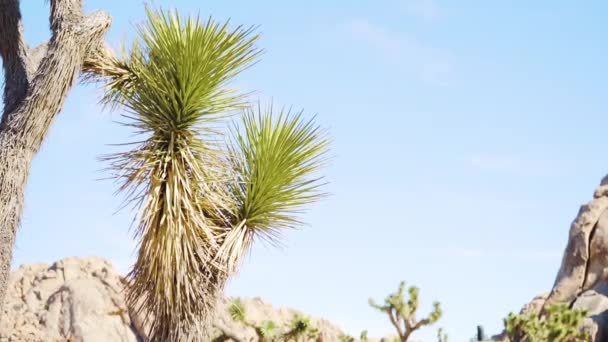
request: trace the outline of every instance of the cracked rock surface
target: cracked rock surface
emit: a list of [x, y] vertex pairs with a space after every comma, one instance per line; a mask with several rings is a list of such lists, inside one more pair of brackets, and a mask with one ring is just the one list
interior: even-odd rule
[[67, 258], [52, 265], [40, 264], [24, 265], [11, 274], [5, 307], [0, 323], [0, 342], [25, 341], [80, 341], [103, 342], [107, 341], [138, 342], [137, 335], [131, 326], [131, 322], [123, 299], [121, 278], [114, 270], [110, 263], [100, 258]]
[[[570, 228], [566, 247], [562, 258], [562, 262], [552, 289], [550, 293], [535, 298], [522, 309], [522, 313], [529, 313], [540, 314], [543, 308], [549, 305], [559, 303], [567, 304], [572, 308], [589, 310], [590, 316], [583, 322], [583, 328], [589, 332], [592, 338], [591, 342], [599, 342], [608, 341], [608, 175], [602, 181], [594, 193], [591, 201], [581, 207]], [[504, 334], [499, 340], [504, 341]]]
[[[83, 258], [70, 257], [52, 264], [32, 264], [24, 265], [11, 274], [4, 311], [0, 317], [0, 342], [125, 342], [145, 342], [145, 338], [138, 332], [138, 318], [130, 314], [123, 297], [123, 279], [109, 261], [97, 257]], [[242, 300], [249, 321], [260, 323], [265, 320], [272, 320], [280, 327], [286, 327], [292, 318], [300, 312], [285, 308], [277, 309], [257, 298]], [[224, 300], [219, 307], [215, 323], [215, 337], [223, 333], [237, 338], [238, 342], [253, 342], [258, 341], [254, 330], [232, 320], [227, 311], [228, 300]], [[326, 321], [312, 318], [322, 333], [319, 341], [339, 341], [343, 331]]]

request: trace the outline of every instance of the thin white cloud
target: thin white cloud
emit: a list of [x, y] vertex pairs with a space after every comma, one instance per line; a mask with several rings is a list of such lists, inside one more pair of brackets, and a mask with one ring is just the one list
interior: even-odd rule
[[438, 19], [441, 15], [441, 9], [438, 3], [434, 0], [403, 0], [405, 9], [409, 14], [422, 18], [426, 20], [433, 20]]
[[452, 60], [447, 52], [424, 45], [414, 37], [396, 33], [388, 30], [367, 20], [358, 19], [348, 23], [347, 28], [351, 36], [360, 41], [364, 42], [382, 58], [396, 66], [400, 70], [416, 75], [422, 82], [432, 85], [448, 85], [452, 68]]

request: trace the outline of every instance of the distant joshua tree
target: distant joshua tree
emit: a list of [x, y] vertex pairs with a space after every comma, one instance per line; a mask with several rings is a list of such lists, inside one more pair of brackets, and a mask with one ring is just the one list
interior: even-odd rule
[[[398, 339], [402, 342], [407, 342], [413, 332], [425, 326], [431, 325], [438, 321], [442, 314], [439, 301], [433, 304], [434, 309], [427, 318], [418, 320], [416, 316], [419, 303], [418, 296], [420, 290], [416, 287], [412, 286], [408, 289], [409, 299], [405, 300], [405, 282], [401, 282], [397, 292], [391, 294], [387, 297], [382, 305], [378, 304], [372, 299], [369, 300], [370, 305], [378, 310], [387, 314], [392, 324], [398, 332]], [[440, 330], [438, 334], [440, 342], [447, 341], [447, 336]]]

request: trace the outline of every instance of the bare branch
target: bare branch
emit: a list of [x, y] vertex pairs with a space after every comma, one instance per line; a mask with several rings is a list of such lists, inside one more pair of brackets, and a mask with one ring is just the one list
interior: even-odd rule
[[119, 61], [110, 47], [106, 45], [100, 45], [90, 49], [89, 52], [85, 58], [82, 71], [87, 79], [94, 79], [106, 77], [112, 77], [116, 78], [127, 75], [129, 72]]
[[404, 333], [403, 329], [400, 323], [397, 315], [392, 308], [388, 307], [387, 307], [386, 311], [392, 324], [397, 330], [400, 337], [403, 337]]
[[82, 10], [82, 0], [50, 0], [51, 5], [50, 22], [52, 32], [55, 33], [59, 32], [63, 28], [62, 25], [71, 25], [82, 22], [83, 15]]
[[28, 84], [27, 61], [28, 48], [24, 37], [20, 10], [19, 5], [19, 0], [0, 0], [0, 54], [3, 60], [5, 79], [4, 100], [5, 108], [5, 112], [12, 110], [25, 96]]
[[[87, 17], [82, 15], [81, 0], [51, 0], [51, 20], [52, 36], [49, 42], [29, 51], [23, 38], [18, 0], [0, 0], [0, 54], [3, 59], [6, 79], [4, 112], [0, 124], [0, 312], [7, 285], [16, 233], [21, 218], [26, 184], [32, 159], [40, 147], [54, 118], [60, 111], [68, 92], [82, 69], [85, 59], [89, 52], [104, 44], [103, 37], [111, 22], [109, 15], [98, 11]], [[33, 54], [31, 60], [27, 53]]]
[[27, 61], [28, 69], [28, 75], [31, 71], [32, 74], [39, 69], [38, 68], [42, 60], [46, 55], [48, 50], [48, 46], [49, 42], [46, 42], [39, 45], [34, 48], [29, 49], [28, 54], [28, 63]]
[[24, 38], [19, 5], [19, 0], [0, 0], [0, 54], [4, 62], [5, 83], [4, 96], [4, 114], [1, 126], [3, 126], [8, 113], [13, 112], [28, 93], [28, 89], [43, 60], [47, 55], [53, 41], [58, 39], [57, 35], [61, 32], [72, 32], [78, 35], [90, 37], [82, 45], [85, 55], [83, 66], [84, 71], [91, 73], [98, 72], [101, 64], [106, 69], [114, 65], [115, 58], [110, 49], [106, 47], [103, 41], [93, 36], [104, 34], [111, 22], [110, 17], [103, 12], [95, 12], [87, 17], [82, 14], [82, 0], [51, 0], [50, 24], [53, 35], [52, 39], [33, 48], [29, 49]]
[[[106, 77], [112, 77], [116, 78], [127, 75], [130, 72], [120, 63], [112, 49], [105, 43], [99, 41], [100, 44], [89, 48], [83, 62], [82, 69], [83, 76], [85, 81], [96, 80]], [[49, 42], [45, 42], [29, 50], [29, 59], [28, 64], [32, 69], [37, 70], [48, 49]]]
[[[81, 71], [84, 60], [90, 51], [103, 43], [103, 36], [109, 27], [111, 20], [110, 16], [102, 12], [96, 12], [86, 17], [82, 16], [81, 0], [53, 0], [51, 4], [51, 20], [52, 36], [45, 49], [44, 45], [33, 50], [37, 58], [32, 58], [31, 64], [39, 64], [27, 90], [25, 99], [12, 111], [6, 111], [0, 129], [12, 131], [21, 143], [34, 150], [38, 149], [54, 117], [61, 109], [68, 91]], [[46, 50], [45, 56], [37, 63], [37, 59]]]

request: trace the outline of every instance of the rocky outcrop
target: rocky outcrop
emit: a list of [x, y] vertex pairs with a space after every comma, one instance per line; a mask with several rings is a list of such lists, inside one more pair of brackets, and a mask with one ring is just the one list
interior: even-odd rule
[[[124, 286], [122, 277], [116, 272], [110, 262], [100, 258], [67, 258], [52, 265], [38, 264], [22, 266], [11, 275], [4, 311], [0, 317], [0, 342], [142, 342], [146, 340], [138, 331], [139, 319], [130, 313], [124, 302], [123, 293]], [[276, 309], [258, 298], [242, 300], [249, 321], [260, 323], [265, 320], [272, 320], [280, 326], [288, 324], [298, 311], [284, 308]], [[218, 314], [215, 321], [213, 335], [218, 336], [222, 334], [232, 336], [239, 341], [257, 341], [255, 331], [231, 319], [227, 311], [228, 300], [224, 300], [219, 307]], [[325, 320], [312, 319], [320, 330], [322, 341], [338, 341], [342, 331]]]
[[130, 318], [123, 299], [121, 278], [109, 262], [99, 258], [69, 258], [50, 265], [42, 264], [26, 265], [21, 267], [11, 275], [3, 312], [0, 321], [0, 341], [36, 341], [105, 342], [109, 341], [138, 342], [138, 335], [132, 327]]
[[563, 256], [561, 265], [551, 292], [547, 295], [537, 297], [522, 309], [522, 313], [541, 313], [546, 306], [557, 303], [565, 303], [576, 309], [587, 309], [591, 315], [583, 322], [583, 328], [589, 332], [592, 338], [592, 342], [608, 341], [608, 175], [603, 180], [594, 193], [593, 199], [581, 207], [570, 228], [568, 240]]

